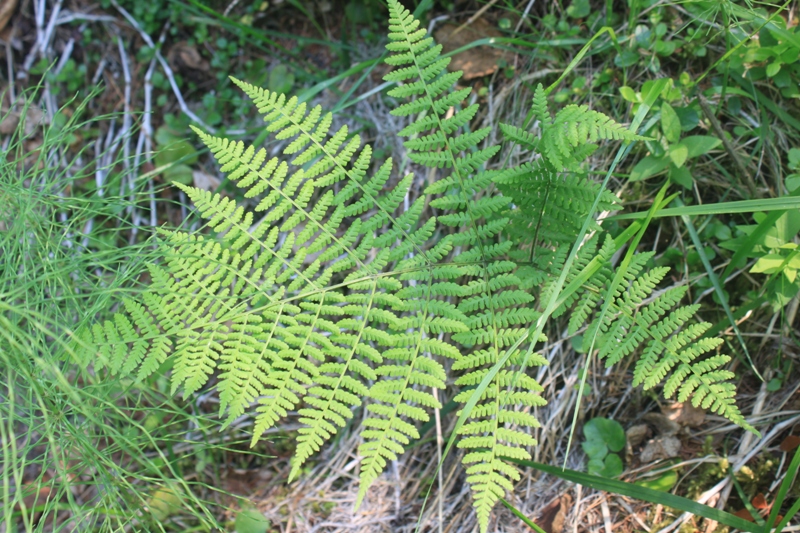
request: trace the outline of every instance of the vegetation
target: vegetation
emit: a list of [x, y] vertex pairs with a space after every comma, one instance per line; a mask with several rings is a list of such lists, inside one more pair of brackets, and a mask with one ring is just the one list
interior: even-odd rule
[[[124, 113], [98, 114], [102, 93], [86, 84], [87, 62], [41, 60], [20, 68], [42, 82], [9, 101], [3, 125], [18, 117], [3, 146], [0, 224], [0, 353], [3, 357], [3, 507], [6, 530], [197, 530], [268, 531], [276, 521], [296, 519], [289, 509], [239, 497], [226, 481], [239, 464], [263, 472], [268, 454], [288, 466], [268, 484], [275, 491], [296, 480], [323, 498], [311, 512], [325, 518], [338, 509], [327, 491], [350, 489], [321, 481], [339, 449], [361, 473], [347, 513], [380, 498], [381, 481], [406, 464], [417, 486], [409, 516], [394, 515], [397, 527], [444, 527], [444, 499], [468, 484], [478, 526], [489, 532], [504, 507], [536, 530], [544, 515], [515, 503], [531, 469], [593, 488], [664, 504], [668, 516], [636, 515], [658, 528], [682, 521], [677, 509], [740, 530], [758, 532], [785, 527], [798, 511], [793, 484], [800, 462], [794, 435], [797, 381], [794, 323], [798, 306], [798, 177], [800, 122], [794, 118], [799, 44], [786, 7], [699, 1], [678, 4], [631, 0], [622, 17], [609, 2], [576, 1], [534, 14], [490, 4], [499, 35], [465, 45], [477, 63], [487, 53], [493, 68], [473, 67], [452, 42], [459, 26], [429, 35], [423, 17], [455, 6], [421, 4], [413, 14], [394, 0], [383, 6], [351, 2], [339, 13], [342, 42], [331, 45], [326, 65], [311, 65], [303, 47], [319, 46], [333, 15], [322, 7], [163, 3], [161, 11], [112, 1], [107, 5], [147, 43], [143, 116], [133, 115], [134, 88], [122, 40], [117, 43], [125, 78]], [[296, 37], [257, 25], [267, 9], [310, 22]], [[245, 53], [257, 33], [255, 45], [279, 54], [270, 67]], [[388, 50], [354, 63], [359, 38]], [[727, 512], [702, 505], [723, 491]], [[165, 57], [160, 49], [168, 34], [181, 41]], [[264, 121], [229, 119], [248, 115], [253, 105]], [[52, 108], [62, 91], [79, 96]], [[158, 118], [152, 106], [181, 110]], [[223, 175], [204, 166], [208, 151]], [[571, 443], [574, 429], [582, 427], [582, 446]], [[426, 492], [435, 494], [439, 509], [428, 509]], [[537, 73], [531, 60], [557, 67]], [[34, 123], [41, 98], [45, 126]], [[413, 468], [421, 452], [430, 466]], [[213, 71], [210, 85], [195, 71]]]

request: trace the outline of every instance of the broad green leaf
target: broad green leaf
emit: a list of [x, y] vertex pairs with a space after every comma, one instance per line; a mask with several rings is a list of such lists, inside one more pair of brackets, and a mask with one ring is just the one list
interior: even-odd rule
[[602, 460], [608, 453], [608, 447], [605, 442], [598, 440], [588, 440], [582, 443], [582, 447], [585, 453], [592, 459], [598, 459]]
[[686, 166], [678, 167], [673, 165], [670, 167], [669, 176], [671, 181], [687, 189], [691, 190], [693, 185], [693, 176]]
[[670, 147], [669, 153], [669, 157], [673, 164], [678, 168], [682, 167], [689, 156], [689, 149], [686, 145], [682, 144], [677, 144]]
[[781, 63], [777, 62], [774, 62], [769, 64], [766, 68], [766, 75], [771, 78], [775, 76], [780, 72], [781, 68]]
[[642, 84], [641, 93], [643, 95], [648, 94], [652, 95], [654, 89], [658, 92], [654, 94], [656, 97], [660, 96], [665, 99], [669, 100], [668, 93], [673, 86], [674, 88], [674, 81], [670, 78], [660, 78], [656, 79], [652, 79], [647, 81]]
[[261, 512], [254, 508], [246, 508], [238, 512], [235, 519], [234, 526], [236, 533], [265, 533], [269, 530], [271, 523]]
[[619, 91], [622, 97], [627, 101], [634, 103], [638, 103], [639, 99], [636, 93], [632, 88], [627, 86], [622, 86], [624, 87], [620, 87]]
[[699, 116], [696, 110], [689, 106], [685, 107], [677, 107], [673, 108], [681, 123], [681, 130], [685, 132], [693, 129], [699, 125]]
[[668, 56], [672, 54], [676, 50], [678, 43], [675, 41], [665, 41], [659, 40], [654, 44], [654, 49], [657, 54], [661, 56]]
[[783, 265], [785, 258], [779, 254], [767, 254], [759, 259], [751, 269], [750, 273], [765, 273], [769, 274], [774, 273], [780, 270], [781, 265]]
[[196, 162], [198, 157], [198, 153], [192, 145], [186, 140], [178, 140], [160, 149], [156, 154], [154, 158], [154, 162], [157, 167], [178, 163], [190, 165]]
[[289, 93], [294, 85], [295, 81], [295, 76], [285, 65], [279, 64], [270, 71], [268, 83], [268, 90], [281, 94]]
[[674, 487], [678, 480], [678, 474], [675, 470], [671, 470], [664, 473], [660, 476], [654, 479], [637, 481], [636, 485], [650, 489], [666, 492], [670, 491]]
[[689, 136], [681, 140], [679, 144], [685, 146], [688, 150], [688, 158], [694, 158], [709, 152], [721, 144], [721, 140], [712, 136], [697, 135], [693, 136]]
[[632, 170], [630, 176], [630, 181], [638, 181], [646, 179], [666, 169], [669, 165], [669, 159], [666, 157], [656, 157], [651, 155], [644, 158], [637, 163]]
[[590, 420], [584, 425], [583, 431], [587, 441], [600, 441], [606, 444], [611, 451], [618, 452], [625, 446], [626, 439], [624, 430], [618, 422], [606, 418], [598, 417]]
[[680, 140], [681, 130], [681, 125], [679, 117], [674, 110], [668, 103], [664, 102], [661, 107], [661, 128], [664, 135], [670, 143], [676, 143]]
[[591, 8], [589, 0], [573, 0], [573, 1], [566, 11], [568, 16], [572, 18], [584, 18], [588, 16], [591, 12]]
[[194, 180], [192, 168], [183, 164], [172, 164], [164, 169], [163, 174], [165, 182], [176, 182], [188, 185], [192, 185]]
[[786, 176], [785, 180], [785, 184], [788, 191], [792, 192], [800, 188], [800, 174], [791, 174]]
[[800, 167], [800, 149], [796, 148], [791, 148], [788, 152], [789, 168], [796, 169]]
[[182, 500], [177, 490], [173, 488], [161, 488], [156, 491], [148, 501], [148, 507], [155, 520], [159, 522], [163, 521], [173, 514], [179, 511], [181, 507]]
[[624, 469], [621, 458], [616, 454], [608, 454], [604, 460], [604, 467], [600, 474], [601, 475], [608, 478], [616, 478], [621, 475]]
[[621, 68], [629, 67], [636, 64], [640, 60], [640, 55], [636, 51], [629, 49], [625, 49], [620, 53], [615, 56], [614, 61], [615, 65]]
[[594, 475], [601, 475], [605, 468], [605, 461], [601, 458], [593, 458], [588, 461], [587, 466], [587, 470], [589, 474]]

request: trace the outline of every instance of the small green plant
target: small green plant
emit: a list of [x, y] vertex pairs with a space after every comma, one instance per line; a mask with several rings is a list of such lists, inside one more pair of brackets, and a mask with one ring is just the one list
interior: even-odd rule
[[[662, 92], [660, 111], [660, 120], [652, 125], [648, 133], [656, 138], [646, 143], [650, 154], [639, 161], [631, 171], [630, 180], [635, 181], [643, 180], [659, 174], [666, 170], [670, 181], [687, 189], [692, 189], [694, 180], [690, 168], [690, 161], [707, 154], [721, 144], [721, 140], [711, 135], [694, 135], [684, 136], [684, 132], [694, 129], [699, 123], [698, 112], [691, 106], [673, 106], [671, 102], [680, 101], [684, 98], [681, 88], [673, 83]], [[642, 101], [642, 93], [638, 93], [628, 87], [621, 87], [620, 92], [624, 99], [638, 106]], [[643, 87], [643, 93], [648, 88]]]
[[245, 507], [236, 514], [234, 526], [236, 533], [267, 533], [271, 525], [270, 521], [259, 511], [252, 507]]
[[[777, 310], [788, 304], [800, 291], [800, 279], [797, 274], [800, 269], [800, 250], [795, 242], [800, 231], [800, 216], [795, 209], [783, 212], [753, 213], [754, 224], [737, 225], [735, 235], [727, 240], [720, 242], [720, 247], [734, 251], [737, 262], [746, 258], [753, 258], [757, 260], [750, 269], [751, 273], [769, 276], [761, 291]], [[791, 195], [800, 194], [800, 185], [795, 174], [790, 174], [785, 181], [785, 185]], [[790, 153], [790, 168], [796, 169], [798, 163], [792, 160], [792, 156], [798, 157], [799, 153]]]
[[[172, 446], [184, 440], [190, 427], [199, 433], [209, 426], [203, 414], [189, 412], [168, 393], [163, 375], [138, 383], [125, 376], [113, 377], [78, 364], [69, 342], [81, 320], [113, 318], [114, 295], [122, 292], [136, 298], [143, 287], [135, 282], [145, 263], [158, 259], [149, 243], [129, 245], [131, 223], [128, 213], [146, 198], [144, 179], [119, 195], [120, 181], [112, 181], [114, 168], [121, 168], [122, 154], [96, 153], [74, 141], [117, 117], [85, 118], [96, 93], [85, 100], [69, 102], [49, 125], [26, 124], [28, 107], [20, 103], [22, 117], [15, 131], [5, 137], [0, 154], [0, 398], [0, 436], [6, 444], [0, 462], [0, 483], [4, 487], [0, 503], [0, 528], [6, 531], [38, 532], [69, 517], [75, 527], [113, 531], [125, 529], [149, 531], [162, 528], [169, 515], [193, 516], [209, 530], [219, 525], [183, 477], [182, 467], [204, 451], [211, 455], [215, 450], [202, 439], [175, 457]], [[33, 88], [22, 95], [19, 102], [35, 102], [39, 97]], [[157, 487], [178, 487], [171, 500]], [[94, 176], [100, 170], [109, 179], [98, 186]], [[98, 167], [108, 157], [109, 167]]]
[[753, 31], [758, 30], [758, 39], [750, 39], [732, 55], [728, 63], [731, 70], [737, 76], [753, 81], [765, 81], [775, 86], [784, 98], [797, 98], [800, 94], [797, 81], [800, 77], [800, 35], [796, 26], [790, 28], [783, 17], [768, 17], [766, 13], [761, 11], [747, 11], [738, 6], [732, 6], [736, 15], [742, 19], [743, 27], [733, 35], [742, 41], [746, 36], [743, 30]]
[[154, 162], [157, 168], [163, 169], [162, 173], [165, 181], [182, 183], [188, 185], [193, 183], [193, 178], [191, 165], [197, 161], [198, 157], [197, 152], [190, 142], [181, 136], [178, 131], [166, 123], [156, 130], [154, 137], [157, 152], [154, 158]]
[[286, 143], [282, 156], [269, 159], [265, 149], [195, 131], [245, 198], [242, 202], [176, 182], [208, 224], [204, 233], [161, 230], [158, 242], [164, 261], [150, 265], [151, 288], [143, 297], [124, 299], [119, 314], [79, 330], [75, 342], [83, 363], [105, 371], [144, 379], [162, 369], [171, 368], [172, 393], [194, 394], [215, 380], [226, 424], [247, 412], [254, 417], [252, 443], [296, 409], [303, 427], [298, 431], [290, 478], [298, 477], [308, 459], [361, 409], [363, 416], [358, 507], [389, 461], [397, 459], [419, 435], [418, 427], [443, 405], [430, 391], [447, 387], [446, 359], [451, 359], [452, 397], [461, 407], [452, 441], [466, 452], [462, 460], [481, 530], [486, 532], [493, 507], [521, 476], [511, 461], [530, 459], [531, 429], [540, 426], [530, 409], [547, 403], [530, 369], [547, 363], [537, 350], [549, 318], [568, 315], [570, 335], [585, 327], [584, 348], [610, 366], [639, 351], [632, 381], [649, 389], [663, 385], [665, 396], [690, 400], [754, 432], [736, 406], [733, 373], [724, 368], [731, 358], [716, 351], [723, 340], [703, 337], [710, 324], [691, 322], [698, 306], [679, 306], [687, 286], [679, 286], [654, 294], [669, 269], [646, 267], [653, 253], [638, 254], [631, 245], [621, 263], [612, 263], [612, 256], [630, 241], [608, 235], [595, 217], [599, 211], [619, 209], [617, 196], [588, 178], [583, 162], [604, 142], [644, 140], [637, 133], [584, 106], [569, 105], [552, 114], [543, 86], [536, 88], [530, 111], [539, 124], [538, 135], [518, 125], [500, 124], [500, 133], [526, 157], [519, 166], [489, 166], [502, 147], [486, 143], [493, 129], [470, 127], [480, 105], [466, 103], [472, 89], [457, 87], [461, 72], [447, 72], [448, 59], [409, 12], [391, 0], [386, 81], [398, 83], [386, 96], [399, 101], [392, 114], [411, 120], [399, 134], [413, 164], [438, 170], [438, 177], [416, 200], [404, 206], [415, 174], [395, 176], [393, 160], [373, 162], [373, 150], [345, 127], [333, 130], [333, 115], [289, 97], [234, 79], [264, 117], [267, 131]]
[[585, 440], [582, 444], [582, 448], [589, 458], [587, 467], [590, 474], [611, 478], [617, 478], [623, 471], [623, 462], [618, 454], [625, 446], [626, 438], [624, 429], [618, 422], [605, 418], [597, 417], [588, 421], [583, 428]]

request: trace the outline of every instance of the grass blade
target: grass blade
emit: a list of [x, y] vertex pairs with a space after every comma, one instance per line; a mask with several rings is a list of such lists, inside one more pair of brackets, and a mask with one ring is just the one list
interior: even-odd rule
[[500, 502], [512, 512], [516, 516], [532, 529], [538, 533], [545, 533], [545, 531], [533, 521], [527, 517], [513, 505], [503, 498], [500, 498]]
[[[655, 218], [687, 216], [713, 215], [743, 213], [766, 212], [794, 209], [800, 209], [800, 194], [771, 198], [715, 203], [692, 206], [681, 206], [663, 209], [654, 215]], [[622, 220], [643, 219], [648, 215], [647, 211], [610, 216], [606, 220]]]
[[506, 458], [507, 461], [532, 468], [587, 487], [658, 504], [694, 514], [749, 533], [763, 533], [761, 527], [754, 523], [750, 522], [731, 514], [677, 495], [640, 486], [633, 483], [625, 482], [543, 464], [530, 461]]
[[[788, 468], [785, 476], [779, 488], [772, 507], [771, 511], [764, 528], [764, 532], [769, 532], [776, 520], [781, 507], [800, 469], [800, 448], [798, 448]], [[780, 533], [783, 528], [788, 522], [792, 518], [800, 511], [800, 500], [797, 500], [792, 506], [783, 519], [777, 526], [775, 533]]]
[[[630, 244], [627, 251], [607, 289], [603, 306], [597, 320], [601, 325], [614, 299], [617, 289], [623, 281], [635, 253], [636, 249], [652, 219], [652, 216], [661, 206], [669, 184], [667, 182], [658, 192], [647, 217], [640, 227]], [[563, 466], [566, 467], [566, 463], [571, 447], [575, 429], [577, 425], [580, 405], [588, 375], [588, 370], [600, 328], [596, 328], [592, 337], [587, 355], [586, 366], [583, 371], [577, 395], [577, 405], [573, 413], [573, 417]]]
[[688, 215], [682, 215], [681, 218], [689, 233], [690, 237], [701, 260], [714, 289], [737, 338], [751, 369], [760, 380], [765, 381], [754, 364], [748, 350], [737, 324], [720, 282], [705, 252], [705, 248], [702, 243], [698, 234], [691, 220]]

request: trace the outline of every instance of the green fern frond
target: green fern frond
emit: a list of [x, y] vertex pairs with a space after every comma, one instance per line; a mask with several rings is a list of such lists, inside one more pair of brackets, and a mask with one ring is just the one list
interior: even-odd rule
[[[500, 125], [504, 138], [519, 145], [528, 162], [512, 168], [488, 169], [501, 147], [490, 144], [491, 130], [473, 128], [479, 105], [465, 102], [472, 89], [456, 87], [462, 73], [447, 71], [450, 62], [417, 21], [397, 0], [390, 0], [389, 81], [397, 83], [387, 94], [403, 101], [392, 113], [414, 118], [401, 132], [410, 160], [435, 170], [424, 194], [407, 203], [415, 179], [413, 173], [395, 177], [392, 160], [373, 162], [373, 150], [345, 127], [333, 128], [333, 115], [289, 97], [234, 80], [264, 116], [267, 131], [283, 143], [282, 153], [269, 159], [266, 150], [195, 131], [244, 198], [240, 200], [178, 184], [205, 223], [204, 233], [158, 232], [163, 261], [151, 267], [151, 286], [140, 301], [125, 300], [115, 318], [78, 331], [78, 353], [84, 364], [145, 378], [170, 362], [172, 389], [188, 395], [215, 386], [226, 425], [244, 416], [253, 418], [252, 444], [283, 419], [296, 415], [301, 424], [289, 479], [295, 479], [312, 456], [363, 408], [359, 505], [388, 462], [401, 456], [440, 403], [435, 392], [455, 380], [454, 400], [464, 405], [500, 359], [504, 360], [456, 435], [482, 533], [487, 530], [493, 505], [520, 479], [516, 468], [502, 458], [530, 459], [536, 407], [546, 404], [531, 370], [548, 362], [533, 349], [519, 349], [555, 290], [575, 239], [594, 206], [603, 212], [618, 209], [618, 198], [588, 178], [581, 165], [602, 140], [634, 141], [641, 138], [602, 114], [582, 106], [569, 106], [551, 115], [542, 85], [536, 89], [531, 106], [539, 130]], [[633, 373], [634, 383], [649, 389], [663, 384], [665, 396], [692, 401], [750, 429], [735, 404], [727, 356], [716, 353], [721, 341], [704, 337], [709, 325], [692, 323], [698, 306], [680, 306], [685, 286], [659, 291], [667, 269], [646, 267], [653, 254], [633, 254], [619, 284], [609, 295], [618, 245], [594, 219], [565, 277], [568, 284], [581, 287], [562, 299], [552, 317], [569, 316], [568, 334], [583, 332], [585, 349], [594, 337], [597, 353], [609, 366], [641, 351]], [[445, 358], [456, 375], [447, 379]], [[438, 216], [426, 216], [428, 205]]]
[[[598, 211], [612, 211], [620, 209], [618, 198], [608, 190], [601, 189], [600, 185], [577, 173], [558, 174], [541, 158], [536, 161], [502, 171], [496, 178], [496, 182], [504, 195], [514, 199], [514, 209], [508, 214], [511, 221], [508, 231], [517, 242], [547, 245], [571, 244], [579, 233], [584, 221], [591, 213], [595, 198], [600, 195], [600, 201], [597, 207]], [[599, 231], [600, 225], [594, 220], [589, 231]]]
[[544, 155], [556, 169], [568, 168], [572, 170], [579, 161], [575, 157], [575, 149], [602, 140], [620, 140], [626, 142], [645, 140], [642, 136], [636, 135], [624, 126], [615, 122], [609, 117], [599, 112], [590, 109], [586, 106], [569, 105], [559, 111], [555, 116], [552, 123], [544, 129], [540, 145]]

